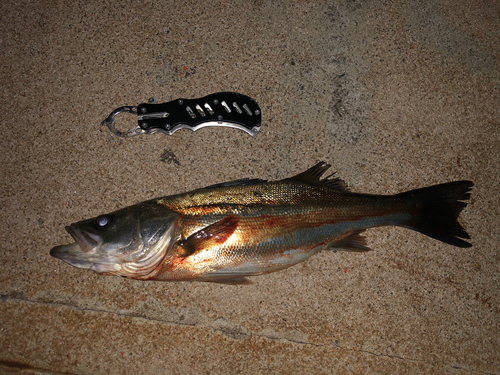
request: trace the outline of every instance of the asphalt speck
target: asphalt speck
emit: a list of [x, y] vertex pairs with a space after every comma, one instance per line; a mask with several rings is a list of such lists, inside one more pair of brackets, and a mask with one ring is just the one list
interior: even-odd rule
[[180, 166], [180, 163], [176, 156], [171, 150], [167, 149], [165, 149], [162, 153], [159, 160], [165, 163], [171, 164], [173, 163], [179, 166]]

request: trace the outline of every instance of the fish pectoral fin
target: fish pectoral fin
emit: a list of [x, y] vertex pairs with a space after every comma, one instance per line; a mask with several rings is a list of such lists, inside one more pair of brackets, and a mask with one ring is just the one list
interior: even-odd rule
[[199, 281], [216, 283], [220, 284], [235, 285], [249, 285], [254, 284], [251, 280], [246, 277], [242, 276], [211, 276], [213, 277], [208, 277], [200, 278]]
[[366, 238], [361, 235], [365, 230], [358, 230], [353, 232], [349, 236], [345, 237], [340, 240], [329, 244], [328, 249], [336, 250], [340, 250], [354, 252], [365, 252], [373, 250], [367, 246], [366, 242]]
[[235, 231], [239, 223], [239, 219], [236, 215], [231, 215], [194, 233], [186, 239], [179, 241], [179, 246], [183, 249], [183, 253], [178, 255], [186, 257], [206, 248], [218, 245], [222, 245]]

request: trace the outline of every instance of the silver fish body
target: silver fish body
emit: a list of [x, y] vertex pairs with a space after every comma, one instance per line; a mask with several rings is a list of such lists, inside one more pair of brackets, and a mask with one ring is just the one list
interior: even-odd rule
[[186, 281], [203, 281], [234, 284], [249, 284], [248, 277], [281, 270], [303, 261], [322, 249], [341, 249], [360, 252], [369, 250], [361, 233], [368, 228], [383, 226], [399, 226], [409, 228], [455, 246], [466, 247], [472, 246], [462, 239], [470, 237], [456, 220], [470, 196], [471, 181], [459, 181], [428, 187], [394, 195], [372, 195], [349, 192], [341, 180], [333, 177], [321, 178], [330, 165], [320, 163], [308, 170], [288, 179], [273, 182], [246, 179], [212, 186], [190, 192], [147, 201], [115, 212], [73, 224], [66, 228], [75, 240], [75, 244], [58, 246], [51, 250], [51, 255], [79, 268], [90, 269], [103, 275], [118, 275], [141, 280]]

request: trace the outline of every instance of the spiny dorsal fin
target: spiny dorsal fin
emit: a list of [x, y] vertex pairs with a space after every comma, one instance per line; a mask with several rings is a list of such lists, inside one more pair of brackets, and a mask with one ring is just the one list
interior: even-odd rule
[[322, 179], [321, 178], [324, 173], [329, 169], [331, 165], [324, 162], [320, 162], [306, 171], [299, 174], [288, 179], [289, 180], [306, 182], [314, 185], [323, 186], [327, 186], [336, 190], [343, 191], [348, 191], [347, 186], [344, 181], [339, 178], [334, 177], [334, 173]]

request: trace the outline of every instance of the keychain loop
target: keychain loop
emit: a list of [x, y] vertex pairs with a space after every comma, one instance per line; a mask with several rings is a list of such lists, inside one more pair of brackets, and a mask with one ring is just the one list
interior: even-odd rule
[[103, 121], [102, 121], [101, 125], [107, 125], [111, 132], [118, 136], [123, 137], [130, 137], [145, 133], [146, 132], [137, 125], [133, 128], [128, 130], [126, 133], [121, 133], [123, 132], [117, 130], [114, 124], [114, 117], [118, 114], [124, 112], [132, 113], [137, 115], [137, 107], [131, 106], [124, 106], [118, 108], [111, 112], [111, 114]]

